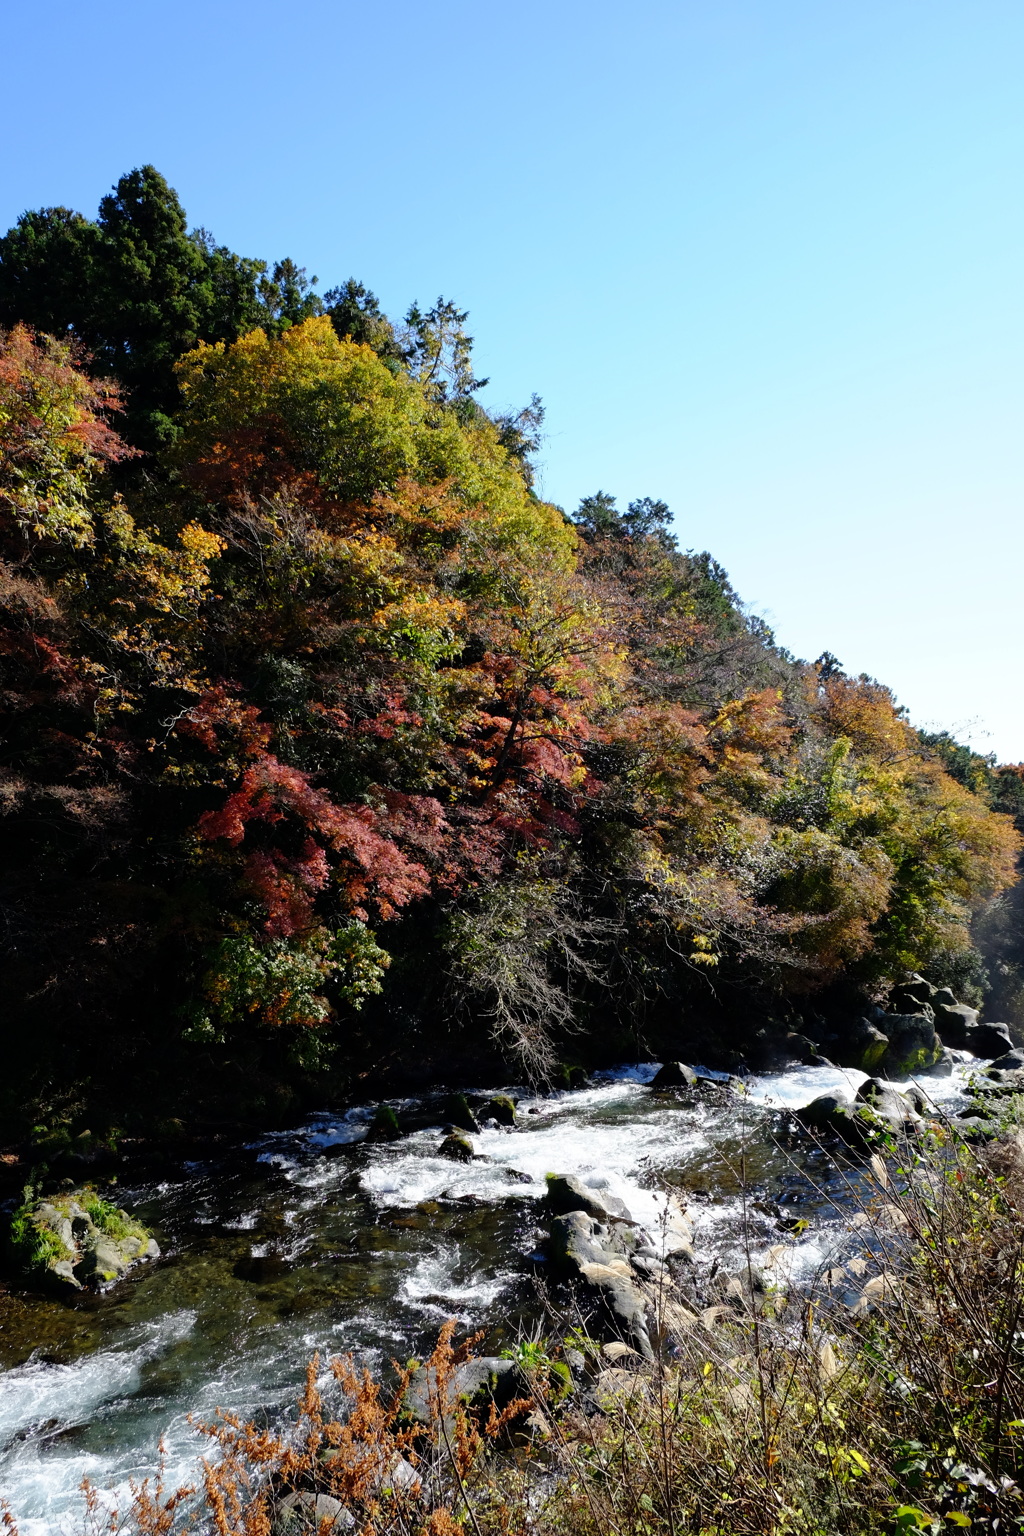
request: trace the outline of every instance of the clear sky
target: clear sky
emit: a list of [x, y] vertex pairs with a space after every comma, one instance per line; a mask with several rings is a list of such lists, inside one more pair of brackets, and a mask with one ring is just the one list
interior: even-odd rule
[[1024, 518], [1024, 7], [1016, 0], [647, 0], [521, 0], [511, 7], [441, 0], [314, 0], [294, 8], [258, 0], [9, 5], [4, 20], [4, 126], [0, 168], [0, 228], [29, 207], [63, 203], [90, 215], [121, 172], [150, 161], [178, 188], [190, 218], [245, 255], [292, 256], [328, 285], [355, 274], [393, 314], [443, 293], [469, 308], [489, 404], [522, 404], [537, 390], [549, 408], [542, 490], [568, 509], [593, 490], [668, 500], [683, 547], [710, 548], [789, 649], [811, 659], [824, 650], [890, 684], [917, 724], [948, 728], [1004, 760], [1024, 760]]

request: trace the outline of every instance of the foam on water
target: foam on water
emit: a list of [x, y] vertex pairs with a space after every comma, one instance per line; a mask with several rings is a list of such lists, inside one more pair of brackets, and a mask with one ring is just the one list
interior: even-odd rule
[[522, 1114], [516, 1130], [487, 1129], [470, 1138], [479, 1160], [463, 1165], [438, 1156], [439, 1130], [420, 1131], [393, 1147], [377, 1149], [361, 1177], [362, 1188], [381, 1206], [410, 1206], [445, 1197], [493, 1201], [516, 1197], [536, 1200], [544, 1195], [546, 1173], [574, 1173], [593, 1186], [624, 1199], [637, 1221], [658, 1220], [658, 1202], [653, 1192], [640, 1185], [637, 1177], [654, 1167], [674, 1165], [701, 1143], [693, 1114], [664, 1104], [652, 1115], [651, 1102], [640, 1081], [625, 1079], [538, 1103], [539, 1115]]
[[[861, 1085], [868, 1080], [869, 1074], [860, 1070], [835, 1067], [798, 1066], [787, 1071], [753, 1076], [746, 1079], [747, 1095], [753, 1102], [769, 1108], [794, 1110], [804, 1107], [817, 1097], [832, 1093], [852, 1101]], [[986, 1065], [962, 1052], [954, 1052], [954, 1070], [950, 1076], [923, 1075], [910, 1081], [923, 1090], [936, 1107], [957, 1105], [965, 1099], [967, 1082], [971, 1073]], [[904, 1092], [910, 1084], [905, 1080], [891, 1082], [890, 1087]]]
[[481, 1309], [491, 1304], [513, 1278], [507, 1273], [489, 1276], [476, 1272], [460, 1280], [456, 1278], [457, 1264], [450, 1255], [435, 1254], [421, 1258], [402, 1281], [400, 1296], [405, 1303], [442, 1321], [454, 1315], [461, 1322], [468, 1323], [479, 1317]]
[[192, 1332], [195, 1314], [179, 1313], [167, 1316], [141, 1330], [139, 1337], [117, 1350], [101, 1350], [72, 1364], [56, 1364], [35, 1360], [3, 1374], [0, 1395], [0, 1448], [4, 1453], [2, 1487], [17, 1515], [22, 1536], [39, 1536], [52, 1530], [52, 1517], [68, 1509], [83, 1478], [88, 1477], [105, 1485], [113, 1478], [123, 1482], [131, 1475], [143, 1475], [151, 1468], [159, 1434], [155, 1436], [142, 1465], [129, 1451], [126, 1465], [118, 1465], [122, 1458], [76, 1447], [74, 1430], [109, 1415], [140, 1390], [142, 1368]]

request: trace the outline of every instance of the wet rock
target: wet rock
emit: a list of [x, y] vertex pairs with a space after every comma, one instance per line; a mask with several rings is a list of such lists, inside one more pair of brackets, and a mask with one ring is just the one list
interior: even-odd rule
[[565, 1063], [558, 1063], [551, 1071], [551, 1085], [554, 1090], [574, 1090], [589, 1087], [590, 1080], [585, 1068], [579, 1065], [571, 1066]]
[[860, 1150], [868, 1144], [874, 1124], [874, 1115], [866, 1105], [855, 1107], [843, 1097], [835, 1094], [826, 1094], [820, 1096], [804, 1107], [794, 1112], [794, 1118], [800, 1127], [823, 1139], [841, 1141], [854, 1150]]
[[920, 973], [911, 973], [909, 979], [893, 988], [890, 993], [888, 1008], [895, 1013], [916, 1013], [932, 1003], [936, 990]]
[[367, 1140], [371, 1142], [386, 1142], [395, 1141], [401, 1138], [403, 1134], [394, 1110], [388, 1105], [382, 1104], [377, 1106], [371, 1120], [367, 1136]]
[[87, 1287], [97, 1289], [118, 1279], [134, 1264], [159, 1257], [160, 1249], [152, 1235], [123, 1210], [102, 1199], [92, 1187], [86, 1186], [42, 1200], [27, 1200], [12, 1216], [8, 1236], [8, 1250], [12, 1261], [28, 1283], [46, 1291], [67, 1295]]
[[353, 1514], [336, 1498], [328, 1494], [299, 1491], [290, 1493], [279, 1499], [272, 1505], [271, 1520], [272, 1536], [313, 1536], [315, 1532], [320, 1536], [339, 1536], [355, 1528], [357, 1522]]
[[857, 1091], [855, 1103], [866, 1105], [878, 1119], [895, 1131], [903, 1131], [915, 1128], [921, 1121], [915, 1104], [910, 1101], [910, 1097], [893, 1088], [886, 1082], [869, 1078]]
[[653, 1357], [647, 1322], [646, 1302], [633, 1279], [627, 1256], [631, 1246], [620, 1230], [614, 1231], [581, 1210], [574, 1210], [552, 1219], [548, 1245], [552, 1268], [557, 1277], [577, 1283], [595, 1302], [603, 1323], [618, 1337], [626, 1340], [646, 1358]]
[[913, 1014], [886, 1014], [879, 1019], [879, 1026], [889, 1039], [889, 1047], [878, 1066], [886, 1077], [906, 1077], [927, 1071], [941, 1056], [943, 1047], [936, 1034], [932, 1010], [928, 1008]]
[[1024, 1068], [1024, 1049], [1015, 1047], [1002, 1056], [992, 1062], [990, 1071], [1017, 1071]]
[[984, 1058], [998, 1058], [1010, 1052], [1014, 1048], [1006, 1023], [980, 1023], [968, 1029], [966, 1048], [975, 1055]]
[[512, 1099], [506, 1095], [495, 1095], [487, 1101], [483, 1107], [482, 1113], [483, 1117], [493, 1119], [500, 1126], [516, 1126], [516, 1108]]
[[978, 1011], [955, 1001], [938, 1003], [935, 1009], [935, 1025], [936, 1031], [945, 1046], [957, 1049], [967, 1049], [968, 1031], [978, 1023]]
[[477, 1120], [472, 1111], [464, 1094], [459, 1093], [449, 1096], [445, 1104], [445, 1117], [448, 1122], [459, 1130], [474, 1132], [478, 1132], [480, 1128]]
[[694, 1088], [698, 1080], [697, 1074], [688, 1066], [680, 1062], [667, 1062], [662, 1065], [650, 1084], [651, 1088], [655, 1090], [670, 1089], [680, 1087]]
[[947, 1077], [952, 1075], [955, 1063], [951, 1051], [945, 1047], [938, 1058], [927, 1071], [926, 1076]]
[[890, 1042], [887, 1035], [865, 1018], [857, 1020], [845, 1039], [838, 1041], [830, 1047], [834, 1059], [839, 1066], [873, 1073], [877, 1071], [889, 1048]]
[[585, 1185], [576, 1176], [548, 1174], [546, 1178], [548, 1205], [554, 1214], [562, 1215], [579, 1210], [605, 1223], [615, 1218], [627, 1222], [631, 1221], [630, 1213], [622, 1201], [602, 1191], [595, 1190]]
[[438, 1148], [438, 1155], [457, 1162], [468, 1163], [474, 1160], [474, 1151], [472, 1145], [465, 1136], [456, 1131], [448, 1135], [442, 1142]]

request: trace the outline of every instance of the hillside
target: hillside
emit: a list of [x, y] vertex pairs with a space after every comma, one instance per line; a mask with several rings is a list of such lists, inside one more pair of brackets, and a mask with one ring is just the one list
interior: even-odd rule
[[796, 660], [744, 606], [713, 556], [682, 548], [664, 502], [639, 494], [624, 508], [599, 491], [568, 513], [537, 496], [532, 468], [544, 419], [540, 402], [497, 417], [480, 406], [465, 313], [445, 300], [393, 323], [354, 279], [320, 296], [295, 263], [243, 259], [188, 226], [176, 195], [150, 166], [123, 178], [94, 221], [60, 208], [28, 213], [0, 242], [0, 663], [4, 1048], [2, 1116], [14, 1136], [35, 1122], [158, 1128], [166, 1119], [231, 1115], [269, 1121], [356, 1080], [451, 1080], [504, 1062], [543, 1081], [579, 1063], [666, 1047], [728, 1063], [759, 1031], [841, 1029], [912, 970], [1022, 1025], [1024, 953], [1017, 865], [1024, 819], [1024, 774], [915, 729], [882, 682], [846, 675], [836, 657]]

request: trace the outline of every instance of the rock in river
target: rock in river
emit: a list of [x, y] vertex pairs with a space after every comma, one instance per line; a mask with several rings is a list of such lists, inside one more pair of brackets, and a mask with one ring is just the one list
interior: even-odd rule
[[159, 1257], [160, 1249], [150, 1233], [123, 1210], [100, 1197], [92, 1187], [86, 1186], [43, 1199], [28, 1198], [12, 1215], [7, 1246], [15, 1265], [30, 1285], [62, 1295], [89, 1287], [97, 1289], [118, 1279], [135, 1263]]

